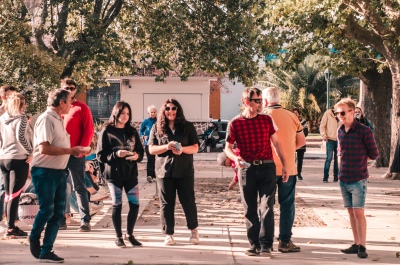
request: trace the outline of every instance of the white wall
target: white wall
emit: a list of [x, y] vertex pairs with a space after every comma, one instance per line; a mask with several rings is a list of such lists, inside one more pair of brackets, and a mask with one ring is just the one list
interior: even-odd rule
[[[110, 77], [105, 80], [121, 80], [121, 99], [129, 103], [132, 109], [132, 122], [139, 122], [148, 117], [147, 112], [147, 107], [150, 105], [155, 105], [158, 109], [165, 100], [171, 97], [177, 99], [182, 106], [186, 119], [190, 121], [209, 121], [209, 107], [210, 81], [215, 79], [208, 77], [189, 77], [188, 81], [185, 82], [181, 81], [179, 77], [167, 77], [164, 82], [155, 82], [155, 77], [129, 76], [120, 76], [116, 77]], [[124, 85], [123, 80], [129, 80], [129, 85]]]
[[241, 83], [236, 80], [230, 80], [227, 78], [221, 79], [221, 120], [229, 120], [236, 116], [236, 115], [240, 113], [241, 101], [241, 95], [245, 88], [245, 86]]

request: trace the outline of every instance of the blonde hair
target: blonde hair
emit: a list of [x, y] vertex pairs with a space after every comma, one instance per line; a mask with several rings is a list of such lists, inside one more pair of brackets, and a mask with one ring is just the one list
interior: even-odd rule
[[7, 100], [7, 112], [8, 112], [10, 116], [15, 116], [19, 115], [24, 112], [25, 106], [25, 97], [20, 93], [12, 93]]
[[356, 105], [355, 101], [350, 98], [344, 98], [339, 101], [339, 102], [335, 104], [334, 108], [335, 110], [340, 106], [347, 105], [349, 109], [355, 110], [356, 106]]

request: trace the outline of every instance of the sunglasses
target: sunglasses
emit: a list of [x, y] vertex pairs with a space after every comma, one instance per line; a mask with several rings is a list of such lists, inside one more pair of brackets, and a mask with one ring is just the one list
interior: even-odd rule
[[[335, 112], [335, 115], [339, 115], [340, 113], [340, 116], [345, 116], [346, 112], [344, 111], [340, 112]], [[349, 110], [348, 112], [350, 112]]]
[[249, 101], [253, 101], [257, 104], [261, 104], [262, 103], [262, 99], [249, 99]]
[[171, 107], [167, 107], [169, 106], [165, 107], [165, 111], [167, 111], [171, 110], [175, 111], [179, 108], [175, 106]]
[[75, 90], [76, 88], [77, 87], [69, 86], [65, 86], [64, 89], [67, 90]]

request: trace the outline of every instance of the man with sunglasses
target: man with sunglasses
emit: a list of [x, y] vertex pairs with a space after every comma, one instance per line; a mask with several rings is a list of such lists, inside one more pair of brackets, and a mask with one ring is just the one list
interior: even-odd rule
[[[70, 91], [72, 100], [71, 108], [67, 114], [63, 115], [65, 128], [70, 136], [71, 147], [80, 146], [86, 147], [90, 146], [94, 132], [94, 128], [91, 111], [86, 104], [76, 99], [76, 94], [77, 90], [75, 81], [71, 79], [67, 79], [63, 81], [63, 89]], [[91, 220], [88, 194], [85, 183], [85, 156], [80, 157], [70, 156], [67, 167], [69, 171], [68, 179], [72, 179], [73, 189], [75, 191], [77, 199], [81, 221], [79, 232], [89, 232], [91, 229], [90, 220]], [[66, 225], [64, 222], [61, 226], [66, 230]]]
[[344, 207], [348, 210], [352, 230], [354, 239], [354, 243], [349, 248], [339, 250], [343, 253], [348, 254], [356, 254], [360, 258], [367, 258], [366, 245], [366, 220], [364, 210], [367, 188], [367, 180], [369, 176], [367, 166], [367, 161], [376, 159], [379, 155], [378, 149], [375, 142], [372, 130], [368, 127], [356, 121], [354, 116], [355, 104], [353, 100], [347, 98], [339, 101], [335, 106], [337, 116], [342, 124], [338, 130], [338, 139], [339, 173], [340, 187], [344, 203]]
[[332, 159], [334, 160], [333, 172], [334, 176], [333, 182], [338, 182], [338, 170], [337, 147], [337, 130], [340, 124], [335, 116], [333, 108], [326, 111], [323, 116], [321, 120], [320, 127], [320, 133], [323, 139], [326, 143], [326, 158], [324, 166], [324, 170], [323, 183], [328, 183], [330, 167]]
[[[225, 152], [229, 158], [235, 162], [235, 164], [241, 167], [245, 167], [244, 161], [250, 164], [245, 173], [245, 181], [239, 181], [246, 221], [247, 236], [251, 247], [244, 253], [249, 256], [254, 256], [258, 255], [267, 256], [271, 255], [272, 248], [274, 237], [274, 215], [273, 211], [277, 181], [275, 164], [273, 158], [271, 143], [272, 142], [279, 156], [282, 163], [282, 178], [287, 179], [288, 176], [285, 159], [278, 137], [275, 133], [277, 129], [275, 124], [270, 116], [265, 114], [261, 114], [262, 104], [261, 90], [254, 87], [250, 87], [245, 89], [242, 95], [243, 112], [231, 120], [228, 125]], [[234, 143], [236, 143], [239, 155], [236, 155], [233, 149]], [[260, 199], [259, 209], [258, 210], [258, 196]]]
[[297, 116], [292, 112], [283, 108], [280, 104], [280, 92], [278, 88], [274, 87], [268, 87], [263, 90], [262, 94], [265, 107], [263, 112], [271, 116], [278, 127], [276, 134], [280, 140], [281, 146], [284, 151], [289, 177], [282, 177], [282, 165], [279, 157], [277, 153], [273, 151], [273, 156], [276, 167], [277, 182], [278, 190], [278, 199], [280, 207], [279, 232], [279, 239], [278, 251], [283, 253], [294, 252], [300, 252], [301, 248], [295, 245], [291, 239], [292, 235], [292, 231], [295, 215], [295, 191], [297, 179], [297, 168], [295, 160], [295, 151], [306, 144], [303, 128]]

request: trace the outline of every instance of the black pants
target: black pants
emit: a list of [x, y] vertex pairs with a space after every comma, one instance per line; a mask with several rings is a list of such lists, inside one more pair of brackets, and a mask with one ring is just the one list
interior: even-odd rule
[[25, 184], [28, 176], [29, 164], [25, 162], [27, 159], [0, 159], [0, 168], [4, 183], [5, 193], [5, 209], [9, 228], [14, 228], [15, 224], [15, 220], [18, 212], [19, 201], [20, 195]]
[[[274, 214], [273, 209], [275, 201], [275, 196], [277, 180], [276, 173], [276, 168], [274, 163], [270, 163], [257, 166], [253, 165], [248, 168], [246, 176], [246, 186], [240, 187], [245, 214], [246, 222], [247, 236], [249, 241], [252, 246], [262, 246], [271, 248], [274, 240]], [[260, 198], [259, 210], [258, 207], [258, 195]]]
[[179, 200], [183, 208], [185, 215], [187, 223], [187, 228], [192, 230], [198, 227], [197, 212], [197, 207], [195, 202], [194, 185], [194, 178], [157, 178], [159, 188], [161, 205], [161, 219], [162, 229], [165, 234], [169, 235], [173, 235], [174, 231], [175, 223], [174, 214], [176, 198], [176, 193], [178, 193]]
[[304, 155], [306, 151], [305, 149], [298, 149], [296, 150], [297, 154], [297, 171], [299, 176], [301, 176], [303, 163]]
[[149, 152], [149, 148], [147, 144], [145, 147], [145, 150], [147, 158], [147, 164], [146, 168], [147, 172], [147, 176], [152, 176], [150, 177], [154, 178], [156, 177], [155, 172], [155, 155], [151, 155]]

